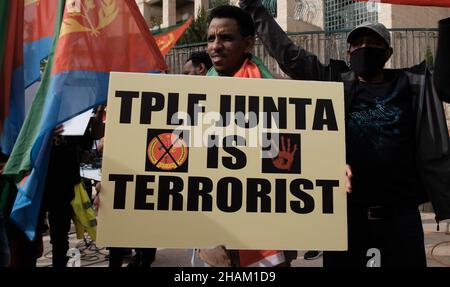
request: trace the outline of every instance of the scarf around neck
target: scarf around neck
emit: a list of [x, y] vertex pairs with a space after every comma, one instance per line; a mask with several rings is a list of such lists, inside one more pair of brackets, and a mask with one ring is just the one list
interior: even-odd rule
[[[241, 67], [232, 77], [251, 78], [273, 78], [272, 74], [269, 71], [264, 65], [260, 59], [252, 55], [251, 57], [246, 59]], [[207, 76], [219, 76], [218, 72], [213, 67], [207, 72]]]

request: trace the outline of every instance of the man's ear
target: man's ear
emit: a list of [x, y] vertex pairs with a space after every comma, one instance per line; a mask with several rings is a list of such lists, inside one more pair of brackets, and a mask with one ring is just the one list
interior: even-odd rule
[[387, 51], [387, 60], [385, 61], [388, 61], [392, 55], [393, 53], [393, 49], [394, 48], [390, 47], [389, 48]]
[[253, 36], [247, 36], [247, 38], [246, 36], [244, 40], [245, 42], [245, 52], [248, 53], [252, 53], [254, 45], [255, 45], [255, 37]]
[[200, 75], [206, 74], [206, 71], [207, 73], [206, 67], [204, 63], [199, 63], [199, 65], [197, 67], [199, 74]]

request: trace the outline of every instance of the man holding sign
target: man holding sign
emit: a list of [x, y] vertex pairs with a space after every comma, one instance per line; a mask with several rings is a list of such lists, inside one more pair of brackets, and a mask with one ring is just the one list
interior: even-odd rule
[[[272, 76], [266, 67], [255, 57], [251, 54], [255, 41], [255, 34], [253, 22], [250, 15], [239, 8], [234, 6], [220, 6], [211, 11], [208, 20], [209, 24], [207, 37], [208, 47], [208, 53], [212, 61], [213, 66], [206, 76], [223, 76], [249, 78], [272, 78]], [[297, 258], [286, 258], [282, 251], [272, 250], [240, 250], [235, 265], [242, 266], [263, 267], [272, 266], [289, 265], [291, 260]], [[205, 250], [200, 250], [200, 255], [206, 252]], [[292, 166], [292, 158], [290, 161]]]
[[[270, 77], [268, 71], [250, 53], [254, 40], [251, 17], [236, 7], [215, 9], [208, 34], [208, 53], [212, 57], [214, 69], [209, 72], [221, 77], [119, 73], [111, 73], [108, 100], [108, 117], [103, 158], [101, 204], [99, 210], [97, 243], [102, 246], [119, 247], [198, 248], [206, 250], [222, 245], [229, 249], [249, 251], [240, 252], [239, 266], [274, 266], [289, 262], [283, 250], [321, 249], [347, 250], [347, 234], [345, 180], [345, 147], [343, 85], [339, 83], [325, 83], [260, 79]], [[255, 254], [259, 256], [241, 256]]]
[[[365, 23], [352, 30], [348, 36], [351, 69], [342, 61], [331, 60], [329, 65], [323, 65], [316, 56], [295, 45], [280, 28], [258, 0], [240, 0], [239, 5], [253, 16], [256, 27], [256, 31], [269, 52], [277, 61], [284, 72], [294, 79], [322, 81], [339, 81], [344, 83], [345, 93], [347, 162], [353, 170], [352, 191], [348, 197], [348, 252], [324, 252], [324, 266], [367, 266], [372, 247], [378, 249], [382, 266], [425, 266], [426, 262], [422, 224], [417, 206], [428, 198], [432, 201], [437, 220], [450, 219], [450, 154], [448, 133], [441, 100], [450, 102], [450, 95], [441, 82], [436, 83], [439, 88], [439, 94], [432, 87], [433, 78], [428, 68], [423, 64], [409, 69], [389, 70], [382, 69], [392, 54], [389, 31], [380, 23]], [[450, 51], [448, 38], [450, 34], [450, 18], [441, 21], [439, 56], [436, 60], [438, 67], [448, 67], [450, 63], [449, 56], [442, 57], [443, 51]], [[449, 77], [441, 73], [433, 80]]]

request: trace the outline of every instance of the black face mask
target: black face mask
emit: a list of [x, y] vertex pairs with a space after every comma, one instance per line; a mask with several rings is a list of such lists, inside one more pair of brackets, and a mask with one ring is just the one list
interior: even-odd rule
[[387, 61], [387, 50], [382, 48], [363, 47], [365, 48], [360, 48], [352, 52], [350, 56], [350, 62], [352, 70], [356, 73], [356, 75], [368, 80], [372, 79], [379, 71], [383, 69], [384, 65]]

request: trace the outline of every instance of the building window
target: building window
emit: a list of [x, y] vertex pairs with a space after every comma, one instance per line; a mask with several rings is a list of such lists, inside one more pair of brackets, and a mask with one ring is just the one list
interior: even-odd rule
[[325, 31], [330, 32], [341, 30], [347, 30], [351, 29], [360, 24], [367, 21], [376, 22], [378, 21], [378, 4], [373, 2], [372, 3], [362, 2], [358, 2], [351, 0], [325, 0]]
[[262, 0], [262, 3], [270, 14], [274, 17], [277, 17], [277, 0]]

